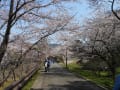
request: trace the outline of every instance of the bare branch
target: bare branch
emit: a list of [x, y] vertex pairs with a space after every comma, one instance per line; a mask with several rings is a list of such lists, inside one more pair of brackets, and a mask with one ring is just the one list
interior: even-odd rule
[[0, 31], [5, 25], [6, 23], [7, 25], [7, 21], [5, 21], [0, 27]]
[[17, 22], [19, 18], [20, 18], [24, 15], [32, 10], [36, 9], [37, 8], [41, 8], [46, 7], [50, 5], [52, 5], [53, 1], [45, 5], [37, 6], [33, 7], [30, 9], [24, 12], [15, 18], [13, 24], [12, 22], [12, 26]]
[[4, 35], [0, 33], [0, 36], [4, 37]]
[[112, 3], [111, 8], [112, 12], [116, 17], [119, 21], [120, 19], [120, 18], [117, 13], [117, 12], [114, 11], [114, 6], [115, 0], [113, 0]]
[[45, 15], [39, 15], [32, 12], [28, 13], [38, 17], [48, 19], [55, 20], [57, 20], [53, 18], [48, 15], [43, 16]]

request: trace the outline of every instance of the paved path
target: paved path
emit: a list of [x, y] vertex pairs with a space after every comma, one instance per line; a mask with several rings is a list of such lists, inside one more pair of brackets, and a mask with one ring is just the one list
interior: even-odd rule
[[57, 64], [53, 64], [49, 72], [45, 73], [47, 72], [42, 72], [40, 76], [37, 78], [32, 87], [31, 90], [105, 90], [101, 88], [92, 83], [89, 82], [81, 78], [76, 77], [75, 75], [62, 68], [61, 66]]

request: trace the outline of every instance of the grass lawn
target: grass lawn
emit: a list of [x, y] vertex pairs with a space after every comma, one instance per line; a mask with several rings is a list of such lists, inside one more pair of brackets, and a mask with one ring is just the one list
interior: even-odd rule
[[69, 64], [68, 67], [70, 71], [74, 73], [78, 76], [81, 76], [91, 81], [96, 83], [97, 84], [107, 88], [110, 90], [111, 90], [113, 86], [113, 82], [112, 78], [106, 77], [105, 78], [106, 72], [101, 72], [102, 75], [104, 75], [99, 77], [95, 75], [92, 71], [88, 70], [83, 70], [79, 67], [81, 66], [75, 63], [71, 63], [73, 64]]
[[23, 90], [30, 90], [30, 89], [32, 86], [38, 75], [40, 75], [40, 73], [41, 72], [37, 71], [28, 82], [22, 89]]

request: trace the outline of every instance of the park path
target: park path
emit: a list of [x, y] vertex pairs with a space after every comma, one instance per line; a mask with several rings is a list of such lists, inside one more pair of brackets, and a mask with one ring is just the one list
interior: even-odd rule
[[51, 68], [49, 72], [41, 72], [40, 76], [38, 76], [33, 85], [31, 89], [32, 90], [106, 90], [102, 88], [101, 88], [94, 84], [90, 82], [85, 80], [86, 79], [76, 77], [75, 75], [69, 72], [65, 69], [62, 68], [59, 64], [55, 63], [51, 65]]

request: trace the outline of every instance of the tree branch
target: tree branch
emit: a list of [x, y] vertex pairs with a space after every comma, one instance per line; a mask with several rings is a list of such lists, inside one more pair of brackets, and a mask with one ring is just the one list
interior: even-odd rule
[[120, 19], [120, 18], [117, 13], [117, 12], [114, 11], [114, 6], [115, 0], [113, 0], [112, 3], [111, 8], [112, 12], [116, 17], [119, 21]]
[[24, 12], [15, 18], [14, 22], [12, 23], [12, 27], [18, 20], [18, 19], [27, 13], [34, 9], [39, 8], [48, 7], [46, 6], [52, 5], [53, 1], [45, 5], [37, 6], [33, 7], [30, 9]]
[[46, 16], [42, 15], [39, 15], [32, 12], [31, 12], [27, 14], [31, 14], [38, 17], [43, 18], [54, 20], [57, 20], [47, 15]]
[[5, 23], [6, 25], [8, 21], [5, 21], [0, 27], [0, 31], [5, 25]]
[[0, 36], [4, 37], [5, 36], [1, 33], [0, 32]]

